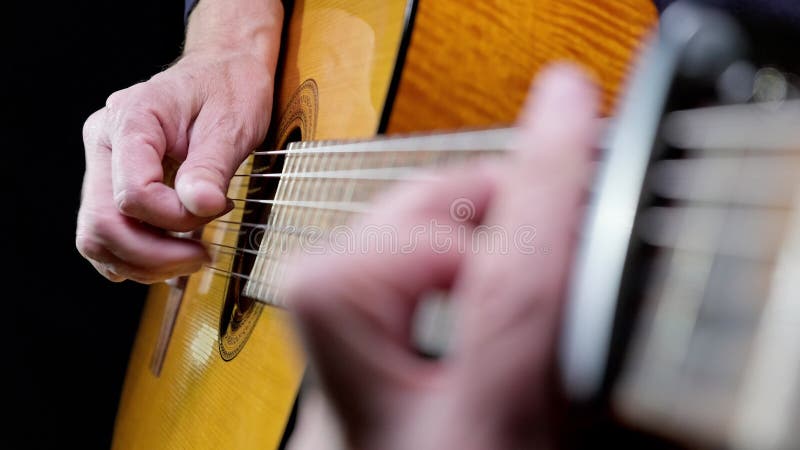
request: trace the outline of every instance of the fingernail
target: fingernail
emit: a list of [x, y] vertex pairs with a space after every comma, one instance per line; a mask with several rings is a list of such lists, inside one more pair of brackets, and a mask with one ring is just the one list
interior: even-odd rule
[[217, 216], [227, 205], [227, 200], [224, 194], [216, 184], [208, 180], [199, 178], [188, 178], [181, 179], [176, 189], [181, 200], [189, 211], [198, 216], [205, 217]]

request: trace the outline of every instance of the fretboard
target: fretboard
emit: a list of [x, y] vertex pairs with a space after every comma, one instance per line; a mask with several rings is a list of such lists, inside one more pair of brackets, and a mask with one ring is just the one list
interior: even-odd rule
[[[498, 129], [442, 134], [396, 137], [352, 142], [323, 141], [292, 143], [285, 153], [284, 166], [274, 198], [266, 200], [271, 203], [271, 212], [264, 226], [258, 254], [244, 291], [245, 295], [269, 304], [282, 305], [280, 286], [284, 273], [286, 257], [301, 251], [314, 252], [334, 228], [346, 225], [353, 215], [367, 211], [375, 194], [398, 182], [417, 180], [425, 177], [426, 169], [455, 165], [470, 159], [487, 156], [502, 151], [511, 137], [512, 129]], [[262, 199], [248, 199], [256, 203]]]
[[671, 151], [651, 163], [644, 189], [646, 203], [639, 211], [632, 239], [638, 256], [628, 273], [628, 289], [637, 290], [641, 307], [613, 398], [619, 413], [629, 421], [703, 445], [727, 444], [737, 448], [781, 448], [797, 439], [794, 421], [800, 411], [800, 203], [800, 134], [796, 125], [800, 119], [800, 101], [789, 101], [779, 104], [717, 107], [674, 113], [666, 118], [662, 135]]

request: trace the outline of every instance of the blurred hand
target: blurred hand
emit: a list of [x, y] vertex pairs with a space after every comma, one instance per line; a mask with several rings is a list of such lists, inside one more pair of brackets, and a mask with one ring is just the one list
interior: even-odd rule
[[[273, 77], [282, 12], [279, 2], [259, 2], [255, 0], [236, 0], [242, 8], [237, 14], [235, 5], [221, 5], [212, 1], [203, 2], [193, 14], [197, 39], [192, 38], [191, 27], [184, 56], [173, 66], [147, 81], [112, 94], [104, 107], [88, 118], [83, 131], [86, 160], [86, 170], [76, 232], [76, 246], [101, 274], [114, 281], [128, 279], [149, 283], [195, 271], [209, 259], [204, 247], [197, 242], [173, 237], [166, 231], [190, 231], [229, 211], [233, 205], [225, 196], [232, 175], [251, 150], [263, 140], [269, 123], [273, 93]], [[181, 162], [173, 188], [165, 184], [163, 162], [166, 157]]]
[[[554, 444], [557, 390], [554, 375], [554, 352], [565, 285], [586, 190], [592, 174], [592, 148], [596, 141], [595, 118], [597, 92], [577, 70], [567, 67], [555, 67], [542, 74], [522, 115], [513, 153], [493, 164], [484, 163], [446, 175], [436, 182], [398, 188], [377, 202], [377, 211], [363, 218], [358, 226], [391, 225], [398, 231], [399, 249], [416, 237], [415, 252], [377, 252], [374, 247], [357, 248], [355, 254], [301, 257], [287, 279], [287, 301], [295, 315], [311, 359], [311, 365], [336, 413], [349, 446], [367, 449], [489, 449], [536, 448]], [[433, 361], [420, 357], [411, 344], [411, 321], [420, 296], [433, 289], [450, 289], [456, 313], [456, 325], [450, 352], [443, 360]], [[460, 251], [453, 245], [446, 251], [424, 238], [431, 235], [413, 231], [415, 226], [428, 226], [432, 220], [452, 228], [452, 242], [457, 242], [459, 229], [466, 231], [467, 243], [478, 225], [500, 226], [510, 238], [522, 227], [535, 226], [535, 250], [512, 245], [505, 255], [485, 247]], [[452, 216], [451, 205], [465, 198], [474, 206], [473, 221], [463, 222]]]

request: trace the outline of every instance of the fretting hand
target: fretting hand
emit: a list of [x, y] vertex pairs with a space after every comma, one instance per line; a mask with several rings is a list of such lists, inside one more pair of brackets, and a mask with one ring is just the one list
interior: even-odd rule
[[[360, 220], [354, 231], [366, 225], [391, 226], [398, 234], [398, 248], [408, 248], [414, 237], [413, 252], [380, 252], [368, 246], [371, 240], [354, 240], [363, 246], [351, 254], [332, 254], [301, 257], [287, 279], [287, 301], [294, 312], [311, 359], [312, 368], [338, 416], [349, 446], [365, 449], [496, 449], [537, 448], [553, 443], [552, 425], [555, 420], [554, 350], [566, 279], [592, 168], [597, 93], [581, 74], [572, 68], [558, 67], [545, 72], [536, 84], [534, 99], [523, 113], [513, 152], [493, 165], [481, 165], [444, 175], [438, 182], [400, 188], [377, 201], [377, 211]], [[410, 345], [411, 319], [420, 296], [431, 289], [450, 289], [457, 319], [451, 351], [443, 360], [433, 361], [420, 357]], [[459, 229], [463, 226], [468, 245], [478, 225], [497, 227], [510, 236], [523, 227], [535, 227], [534, 247], [513, 245], [505, 253], [467, 246], [468, 252], [451, 245], [447, 251], [424, 238], [432, 234], [413, 231], [434, 221], [453, 231], [450, 242], [457, 242]], [[467, 199], [475, 209], [471, 223], [454, 219], [450, 209], [458, 199]], [[301, 419], [294, 449], [305, 447], [315, 432]]]

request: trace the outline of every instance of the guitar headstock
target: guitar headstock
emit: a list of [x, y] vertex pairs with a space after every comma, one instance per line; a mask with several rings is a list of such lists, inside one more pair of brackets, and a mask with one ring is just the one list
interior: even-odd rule
[[776, 24], [744, 23], [718, 11], [678, 2], [665, 12], [658, 32], [643, 55], [627, 91], [598, 181], [572, 281], [561, 357], [567, 392], [580, 403], [609, 406], [623, 421], [694, 446], [746, 448], [783, 448], [800, 446], [800, 435], [794, 424], [800, 408], [800, 186], [800, 71], [788, 43], [798, 41]]

